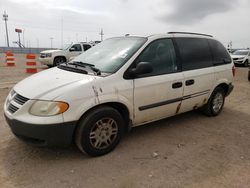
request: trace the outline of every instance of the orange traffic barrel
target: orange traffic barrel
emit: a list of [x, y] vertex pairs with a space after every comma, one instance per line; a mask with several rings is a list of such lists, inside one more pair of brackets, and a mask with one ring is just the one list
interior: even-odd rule
[[5, 55], [6, 63], [7, 66], [15, 66], [15, 59], [13, 53], [8, 51], [9, 52], [4, 53], [7, 55]]
[[37, 70], [36, 57], [34, 54], [27, 54], [26, 57], [26, 61], [27, 59], [26, 64], [26, 73], [37, 73]]

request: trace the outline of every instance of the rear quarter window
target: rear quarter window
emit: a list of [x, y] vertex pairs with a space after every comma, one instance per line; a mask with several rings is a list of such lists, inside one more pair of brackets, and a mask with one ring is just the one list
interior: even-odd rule
[[218, 41], [214, 40], [208, 40], [211, 50], [213, 57], [213, 64], [215, 65], [219, 65], [224, 64], [231, 63], [231, 58], [225, 47]]
[[208, 42], [208, 40], [204, 38], [176, 38], [175, 40], [179, 50], [180, 56], [182, 63], [182, 70], [184, 71], [196, 69], [199, 69], [213, 66], [212, 56], [210, 48]]

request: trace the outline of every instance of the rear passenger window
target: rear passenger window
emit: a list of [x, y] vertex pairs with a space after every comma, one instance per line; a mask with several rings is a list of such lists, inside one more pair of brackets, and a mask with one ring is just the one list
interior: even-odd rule
[[215, 65], [218, 64], [222, 64], [231, 63], [231, 58], [226, 49], [221, 43], [215, 40], [208, 40], [213, 56], [214, 63]]
[[189, 70], [204, 68], [213, 66], [211, 53], [207, 39], [199, 38], [177, 38], [175, 39], [179, 49], [182, 62], [182, 71]]
[[92, 47], [89, 45], [83, 45], [84, 51], [86, 51]]

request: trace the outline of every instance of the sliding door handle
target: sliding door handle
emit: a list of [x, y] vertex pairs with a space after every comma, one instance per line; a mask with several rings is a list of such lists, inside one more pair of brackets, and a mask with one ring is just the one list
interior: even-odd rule
[[185, 83], [186, 86], [193, 85], [195, 81], [192, 79], [190, 80], [186, 80]]

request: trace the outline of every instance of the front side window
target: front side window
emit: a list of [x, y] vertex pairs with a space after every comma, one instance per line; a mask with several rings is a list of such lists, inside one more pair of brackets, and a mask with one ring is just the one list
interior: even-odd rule
[[74, 48], [75, 50], [73, 51], [82, 51], [81, 45], [79, 44], [75, 44], [70, 48]]
[[163, 74], [177, 72], [176, 56], [174, 47], [173, 43], [171, 39], [159, 39], [149, 44], [146, 48], [139, 56], [135, 61], [135, 67], [138, 63], [143, 62], [147, 62], [151, 64], [153, 68], [153, 72], [148, 74], [147, 76], [149, 75], [151, 76]]
[[87, 51], [90, 47], [91, 49], [91, 46], [87, 44], [85, 44], [83, 45], [84, 51]]
[[196, 69], [204, 68], [213, 66], [212, 57], [212, 56], [207, 39], [203, 38], [177, 38], [175, 39], [179, 49], [182, 62], [182, 70], [184, 71]]

